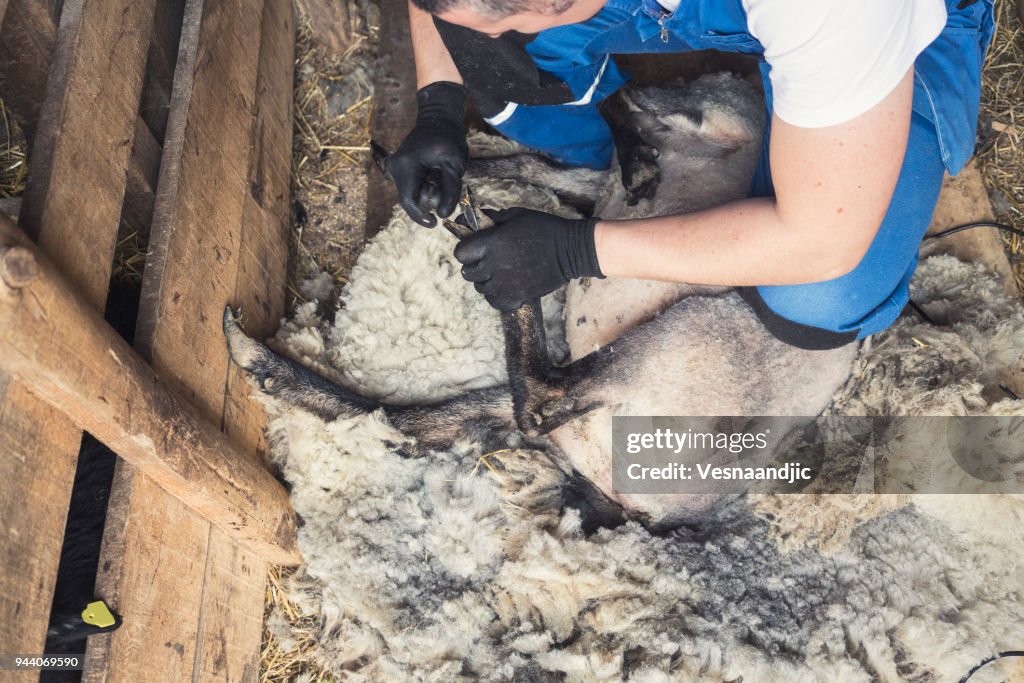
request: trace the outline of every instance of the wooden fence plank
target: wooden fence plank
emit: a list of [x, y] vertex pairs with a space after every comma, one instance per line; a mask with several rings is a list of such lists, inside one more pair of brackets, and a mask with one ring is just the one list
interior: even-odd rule
[[[116, 332], [69, 287], [55, 268], [13, 223], [0, 216], [0, 249], [10, 246], [0, 259], [0, 370], [24, 382], [38, 396], [57, 407], [126, 460], [159, 482], [160, 486], [260, 555], [283, 563], [299, 560], [294, 538], [294, 513], [283, 488], [268, 472], [235, 449], [217, 428], [202, 419], [194, 408], [176, 396]], [[11, 282], [10, 256], [26, 254], [26, 262], [37, 264], [38, 272], [25, 286]]]
[[[46, 630], [57, 571], [77, 453], [81, 438], [80, 432], [64, 418], [27, 391], [23, 385], [0, 374], [0, 478], [0, 515], [5, 530], [0, 536], [0, 553], [4, 558], [4, 571], [0, 573], [0, 642], [7, 653], [43, 653]], [[3, 672], [13, 680], [38, 680], [38, 672], [9, 672]]]
[[[64, 273], [77, 284], [93, 311], [103, 311], [124, 187], [128, 150], [123, 141], [130, 138], [137, 108], [145, 46], [133, 36], [139, 25], [146, 25], [153, 1], [121, 2], [127, 12], [109, 3], [69, 1], [65, 21], [57, 33], [53, 19], [58, 9], [54, 3], [25, 0], [13, 0], [0, 31], [0, 82], [22, 121], [29, 121], [28, 134], [37, 133], [24, 203], [24, 222]], [[0, 441], [9, 446], [0, 465], [0, 475], [7, 485], [0, 497], [0, 513], [9, 532], [2, 541], [4, 557], [32, 560], [4, 574], [2, 592], [14, 601], [3, 601], [0, 610], [5, 648], [18, 644], [14, 651], [42, 653], [81, 430], [71, 421], [27, 391], [27, 385], [12, 381], [0, 401]], [[83, 177], [95, 184], [83, 193]], [[113, 88], [107, 78], [119, 79]]]
[[[35, 136], [47, 87], [47, 78], [54, 55], [57, 29], [54, 17], [62, 4], [53, 0], [11, 0], [11, 25], [0, 28], [0, 93], [18, 121], [33, 151], [33, 169], [35, 162]], [[132, 31], [125, 34], [131, 43], [146, 45], [145, 35], [151, 36], [146, 65], [157, 73], [144, 79], [144, 87], [140, 119], [152, 132], [150, 139], [156, 142], [156, 155], [151, 153], [152, 144], [134, 148], [129, 167], [130, 172], [127, 223], [133, 229], [147, 228], [152, 211], [156, 176], [149, 187], [139, 184], [138, 179], [149, 175], [148, 163], [153, 160], [159, 161], [161, 143], [167, 115], [166, 93], [170, 91], [174, 56], [180, 31], [181, 9], [185, 0], [158, 0], [151, 27], [132, 26]], [[128, 65], [112, 59], [113, 71], [106, 75], [108, 89], [130, 84], [119, 80], [117, 70], [125, 66], [135, 69], [135, 61]], [[128, 92], [139, 98], [133, 86]], [[136, 142], [148, 143], [136, 134]], [[153, 0], [147, 0], [142, 6], [152, 5]], [[95, 130], [106, 130], [94, 125]]]
[[205, 4], [195, 55], [189, 57], [196, 67], [177, 71], [172, 102], [172, 116], [180, 112], [182, 121], [169, 121], [144, 280], [136, 345], [169, 380], [179, 384], [184, 394], [211, 420], [220, 420], [229, 359], [219, 331], [220, 310], [233, 293], [239, 253], [241, 217], [245, 197], [249, 139], [257, 70], [259, 42], [250, 37], [259, 34], [261, 1], [243, 0], [237, 3]]
[[[246, 313], [246, 325], [253, 335], [268, 336], [275, 330], [284, 311], [290, 217], [291, 114], [295, 24], [291, 0], [266, 0], [263, 9], [259, 68], [247, 176], [247, 191], [241, 223], [242, 236], [233, 299]], [[198, 680], [257, 680], [268, 563], [230, 541], [219, 529], [211, 532], [197, 659]], [[230, 367], [223, 411], [225, 432], [248, 453], [262, 462], [266, 452], [264, 430], [266, 418], [236, 366]]]
[[[146, 528], [165, 518], [182, 518], [189, 513], [180, 503], [161, 493], [155, 483], [126, 463], [119, 463], [112, 485], [96, 587], [115, 607], [138, 622], [139, 630], [119, 631], [89, 638], [83, 682], [144, 679], [152, 664], [173, 680], [190, 680], [194, 669], [197, 630], [203, 592], [209, 525], [198, 524], [181, 527], [170, 549], [185, 548], [189, 559], [184, 563], [181, 551], [165, 552], [159, 536]], [[188, 116], [197, 63], [200, 29], [206, 4], [201, 0], [189, 0], [185, 5], [170, 103], [166, 120], [156, 119], [156, 127], [166, 129], [157, 190], [172, 195], [178, 184], [185, 126]], [[148, 583], [170, 607], [161, 615], [153, 614], [145, 595], [138, 592], [137, 587]], [[161, 242], [152, 238], [144, 274], [152, 279]], [[146, 358], [152, 359], [149, 343], [140, 345], [140, 335], [136, 332], [136, 346]], [[142, 661], [137, 655], [140, 650], [152, 652], [150, 661]], [[149, 305], [144, 296], [140, 305], [140, 313]]]
[[0, 93], [6, 105], [13, 112], [31, 148], [46, 91], [47, 76], [51, 65], [57, 30], [56, 14], [51, 3], [41, 0], [9, 0], [3, 23], [0, 27]]
[[267, 577], [268, 562], [235, 543], [220, 530], [213, 528], [209, 537], [201, 606], [201, 615], [196, 643], [195, 672], [194, 680], [208, 681], [216, 680], [256, 682], [258, 678]]
[[[283, 308], [283, 279], [272, 276], [283, 264], [289, 190], [291, 78], [294, 22], [288, 0], [217, 3], [192, 0], [187, 4], [166, 131], [137, 336], [137, 347], [210, 418], [217, 421], [249, 450], [261, 442], [262, 419], [253, 418], [247, 427], [237, 427], [226, 395], [230, 368], [219, 328], [220, 309], [227, 301], [242, 301], [248, 324], [268, 330]], [[187, 672], [186, 659], [192, 660], [192, 680], [256, 680], [267, 562], [232, 541], [218, 528], [187, 530], [192, 566], [186, 569], [192, 585], [176, 580], [177, 564], [160, 559], [160, 544], [139, 533], [122, 546], [121, 565], [102, 581], [127, 610], [136, 600], [131, 587], [142, 576], [188, 606], [152, 624], [128, 644], [120, 632], [90, 640], [87, 680], [132, 679], [152, 670], [152, 661], [139, 662], [132, 654], [140, 650], [156, 651], [161, 670], [166, 659], [171, 672]], [[147, 487], [145, 476], [119, 474], [110, 504], [126, 514], [127, 527], [144, 525], [142, 508], [173, 513], [176, 502]], [[243, 279], [259, 281], [258, 296], [234, 299]], [[165, 641], [185, 644], [179, 652], [159, 652]]]
[[[64, 273], [88, 263], [89, 278], [75, 277], [75, 284], [93, 306], [101, 311], [105, 300], [133, 139], [148, 43], [145, 37], [152, 22], [155, 0], [129, 1], [71, 0], [66, 4], [48, 86], [48, 97], [41, 111], [30, 171], [30, 181], [23, 202], [19, 223]], [[78, 224], [69, 229], [69, 221]]]
[[[383, 0], [380, 4], [381, 14], [380, 44], [375, 72], [373, 101], [374, 111], [371, 127], [373, 138], [390, 151], [394, 151], [414, 125], [416, 114], [416, 73], [412, 53], [408, 19], [408, 4], [406, 0]], [[367, 160], [368, 170], [367, 205], [364, 231], [367, 238], [375, 236], [390, 218], [397, 201], [397, 194], [393, 182], [385, 179]]]
[[[247, 331], [256, 338], [269, 337], [276, 329], [284, 312], [290, 218], [290, 181], [292, 122], [292, 82], [295, 24], [291, 2], [287, 0], [267, 0], [265, 4], [261, 45], [259, 78], [247, 183], [249, 190], [245, 198], [241, 225], [242, 237], [237, 278], [232, 299], [245, 313]], [[228, 385], [224, 406], [225, 430], [247, 453], [260, 454], [266, 451], [263, 432], [265, 418], [259, 404], [251, 398], [250, 390], [237, 367], [232, 365], [229, 370]]]
[[[209, 524], [178, 500], [173, 505], [159, 504], [167, 495], [154, 481], [123, 460], [117, 462], [105, 528], [96, 589], [125, 617], [122, 627], [113, 633], [91, 636], [88, 641], [82, 681], [191, 681], [194, 667], [196, 622], [201, 611], [202, 587]], [[149, 573], [138, 570], [140, 566], [150, 569]]]

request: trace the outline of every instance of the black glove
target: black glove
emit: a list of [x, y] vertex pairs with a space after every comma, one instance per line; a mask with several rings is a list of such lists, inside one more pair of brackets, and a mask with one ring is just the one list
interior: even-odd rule
[[495, 222], [493, 227], [471, 235], [460, 242], [454, 252], [456, 259], [463, 264], [462, 274], [492, 306], [501, 310], [514, 310], [527, 301], [541, 297], [573, 279], [586, 276], [603, 278], [597, 259], [594, 237], [595, 227], [600, 218], [573, 220], [523, 208], [514, 208], [501, 211], [486, 211]]
[[451, 82], [435, 82], [417, 91], [418, 110], [416, 124], [396, 151], [386, 159], [385, 166], [395, 183], [401, 205], [413, 220], [427, 227], [433, 227], [436, 222], [430, 211], [435, 210], [443, 217], [451, 214], [460, 198], [461, 182], [468, 154], [464, 121], [466, 96], [464, 86]]

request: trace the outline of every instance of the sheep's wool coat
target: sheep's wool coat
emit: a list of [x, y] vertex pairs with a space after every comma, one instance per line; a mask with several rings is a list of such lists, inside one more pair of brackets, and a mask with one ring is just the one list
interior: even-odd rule
[[[321, 615], [317, 655], [344, 680], [633, 681], [957, 681], [990, 654], [1024, 647], [1024, 497], [988, 495], [906, 496], [752, 496], [727, 506], [714, 521], [658, 538], [635, 523], [584, 538], [576, 511], [558, 509], [563, 474], [542, 451], [512, 448], [486, 457], [473, 442], [411, 460], [398, 455], [403, 438], [377, 415], [329, 423], [268, 400], [273, 458], [292, 488], [305, 564], [289, 583], [292, 599]], [[334, 380], [387, 403], [427, 402], [504, 381], [503, 345], [496, 315], [459, 275], [450, 234], [417, 226], [397, 215], [359, 258], [332, 325], [316, 317], [314, 304], [302, 306], [277, 334], [276, 346]], [[829, 410], [836, 414], [1022, 414], [1022, 405], [993, 390], [997, 371], [1018, 362], [1024, 350], [1024, 312], [981, 267], [938, 256], [923, 259], [914, 281], [913, 296], [942, 326], [907, 316], [863, 346], [852, 377]], [[1006, 680], [1006, 659], [978, 670], [971, 683]], [[289, 637], [282, 613], [273, 612], [270, 628], [287, 645]], [[554, 199], [540, 192], [518, 202], [552, 210]], [[557, 330], [557, 300], [545, 305]]]

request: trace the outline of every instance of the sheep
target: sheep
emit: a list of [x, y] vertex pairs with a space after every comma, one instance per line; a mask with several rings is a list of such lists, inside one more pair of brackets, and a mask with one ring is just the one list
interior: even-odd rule
[[[547, 433], [566, 472], [577, 482], [584, 508], [594, 515], [587, 527], [617, 524], [619, 507], [651, 527], [667, 528], [705, 513], [723, 497], [719, 491], [700, 495], [653, 496], [618, 494], [612, 484], [611, 416], [615, 415], [818, 415], [848, 376], [857, 344], [826, 351], [801, 350], [775, 339], [733, 289], [648, 281], [584, 279], [568, 287], [565, 306], [566, 336], [571, 363], [557, 368], [547, 357], [541, 308], [533, 304], [503, 315], [509, 385], [481, 389], [426, 406], [385, 405], [333, 384], [244, 336], [229, 309], [223, 326], [233, 360], [257, 379], [262, 392], [304, 408], [329, 421], [381, 409], [396, 429], [415, 438], [420, 449], [440, 448], [451, 443], [470, 423], [487, 428], [516, 426], [530, 438]], [[618, 150], [622, 174], [560, 168], [538, 156], [528, 154], [477, 160], [470, 173], [479, 177], [513, 178], [552, 190], [578, 204], [593, 196], [599, 216], [614, 219], [695, 211], [745, 196], [760, 147], [763, 106], [758, 92], [745, 81], [726, 73], [703, 77], [685, 88], [632, 88], [622, 93], [610, 115], [619, 125], [643, 132], [643, 139]]]
[[[398, 211], [384, 230], [366, 246], [349, 278], [333, 323], [323, 321], [313, 301], [300, 305], [270, 343], [364, 398], [366, 407], [329, 422], [279, 399], [288, 392], [258, 394], [269, 413], [268, 445], [302, 521], [298, 537], [308, 563], [285, 586], [295, 608], [317, 615], [313, 656], [340, 675], [369, 680], [758, 680], [957, 680], [994, 652], [1018, 649], [1024, 640], [1024, 605], [1020, 598], [1020, 529], [1024, 519], [1021, 496], [757, 495], [726, 499], [674, 531], [654, 533], [640, 512], [615, 529], [588, 529], [585, 505], [600, 498], [586, 477], [574, 475], [551, 444], [501, 432], [515, 424], [506, 385], [505, 347], [499, 317], [459, 275], [450, 234], [417, 226]], [[997, 391], [998, 374], [1019, 364], [1024, 348], [1024, 308], [980, 265], [924, 254], [912, 287], [914, 298], [938, 326], [910, 314], [860, 346], [847, 382], [838, 388], [823, 415], [1021, 415], [1021, 405]], [[556, 172], [535, 156], [517, 156], [544, 187], [509, 179], [469, 178], [480, 201], [489, 206], [522, 205], [565, 214], [603, 192], [624, 194], [606, 174]], [[438, 419], [445, 413], [424, 406], [490, 390], [497, 397], [493, 423], [444, 421], [412, 438], [396, 429], [417, 414]], [[589, 292], [572, 289], [543, 301], [548, 356], [560, 364], [569, 357], [565, 337], [588, 331], [574, 302]], [[493, 158], [475, 167], [489, 173], [503, 163], [509, 176], [521, 167], [501, 159], [519, 152], [503, 142], [474, 136], [470, 142]], [[281, 642], [295, 642], [283, 609], [274, 608], [267, 625]], [[748, 321], [732, 292], [702, 296]], [[916, 470], [928, 465], [925, 452], [916, 449], [896, 455]], [[318, 296], [329, 274], [299, 284], [308, 300]], [[662, 149], [662, 189], [672, 187]], [[596, 410], [560, 428], [563, 432], [597, 415]], [[604, 508], [589, 514], [596, 526], [605, 526]], [[241, 351], [266, 352], [239, 336]], [[641, 196], [632, 211], [651, 206]], [[717, 77], [742, 93], [743, 85]]]

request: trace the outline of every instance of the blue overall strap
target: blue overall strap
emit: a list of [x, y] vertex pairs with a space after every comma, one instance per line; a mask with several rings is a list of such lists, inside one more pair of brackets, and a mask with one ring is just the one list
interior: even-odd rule
[[944, 165], [951, 175], [958, 173], [972, 155], [975, 147], [981, 83], [974, 75], [979, 74], [990, 42], [995, 29], [992, 0], [947, 0], [947, 25], [940, 35], [915, 61], [915, 85], [914, 110], [932, 122], [936, 129]]

